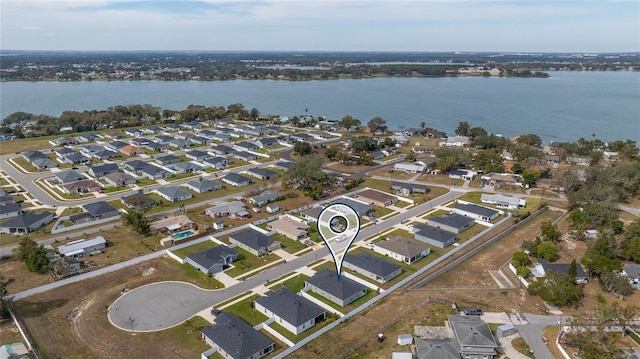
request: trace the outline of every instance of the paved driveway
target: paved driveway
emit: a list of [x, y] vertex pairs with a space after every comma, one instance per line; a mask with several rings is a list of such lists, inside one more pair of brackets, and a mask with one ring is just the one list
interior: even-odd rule
[[112, 304], [109, 313], [109, 320], [115, 326], [124, 330], [132, 330], [132, 324], [131, 319], [133, 319], [133, 331], [153, 331], [167, 329], [184, 321], [212, 303], [216, 302], [219, 295], [214, 291], [206, 291], [186, 282], [159, 282], [137, 288], [122, 296]]

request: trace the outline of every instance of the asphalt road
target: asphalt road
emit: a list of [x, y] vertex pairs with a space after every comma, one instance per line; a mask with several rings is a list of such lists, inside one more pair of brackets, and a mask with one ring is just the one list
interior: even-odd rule
[[[110, 308], [109, 319], [114, 325], [124, 330], [131, 330], [131, 318], [134, 318], [134, 331], [152, 331], [165, 329], [179, 324], [202, 310], [246, 292], [266, 282], [290, 273], [313, 262], [318, 258], [326, 256], [330, 253], [325, 246], [317, 250], [258, 274], [231, 287], [220, 290], [209, 290], [189, 288], [185, 291], [177, 291], [175, 282], [162, 282], [137, 288], [125, 294], [116, 300]], [[407, 219], [429, 210], [429, 209], [447, 202], [465, 193], [464, 191], [453, 191], [431, 201], [415, 207], [390, 219], [379, 222], [360, 231], [354, 243], [377, 234]], [[347, 241], [334, 244], [335, 250], [339, 251], [345, 248]]]

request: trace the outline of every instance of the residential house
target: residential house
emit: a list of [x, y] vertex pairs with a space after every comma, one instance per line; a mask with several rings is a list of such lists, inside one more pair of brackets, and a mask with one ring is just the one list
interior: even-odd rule
[[544, 159], [547, 165], [552, 165], [550, 166], [557, 167], [560, 163], [560, 156], [556, 155], [546, 155], [545, 154]]
[[169, 176], [170, 174], [169, 172], [160, 167], [151, 164], [147, 164], [147, 165], [140, 169], [139, 171], [142, 176], [152, 180], [155, 180], [162, 179]]
[[20, 204], [18, 203], [14, 203], [12, 199], [10, 202], [4, 202], [0, 204], [0, 218], [8, 218], [15, 217], [23, 213], [23, 209], [22, 209]]
[[247, 174], [259, 179], [264, 180], [268, 180], [273, 179], [279, 177], [278, 173], [265, 168], [259, 168], [255, 167], [257, 168], [252, 168], [245, 171], [246, 173]]
[[197, 193], [202, 193], [222, 189], [222, 184], [216, 181], [210, 180], [194, 180], [187, 183], [186, 186], [189, 189]]
[[127, 162], [124, 164], [124, 168], [134, 173], [140, 173], [141, 170], [146, 167], [150, 165], [149, 163], [139, 160], [134, 160], [132, 161]]
[[290, 135], [291, 139], [298, 142], [311, 142], [314, 138], [308, 134], [306, 133], [295, 133]]
[[94, 153], [93, 153], [91, 157], [95, 158], [102, 161], [108, 161], [113, 159], [114, 158], [119, 157], [119, 155], [115, 152], [105, 149], [102, 150]]
[[271, 252], [280, 248], [280, 243], [269, 236], [253, 229], [245, 229], [245, 230], [231, 234], [229, 240], [231, 244], [235, 244], [239, 247], [257, 256], [267, 255]]
[[112, 131], [107, 133], [103, 136], [106, 138], [115, 139], [119, 139], [123, 137], [123, 136], [122, 132], [114, 131]]
[[464, 203], [459, 201], [453, 206], [452, 212], [478, 220], [486, 222], [490, 222], [497, 218], [500, 214], [499, 211], [482, 206], [469, 203]]
[[469, 145], [470, 138], [466, 136], [453, 136], [447, 138], [446, 142], [441, 142], [440, 145], [443, 146], [452, 147], [450, 146], [459, 147], [465, 147]]
[[382, 207], [385, 207], [397, 203], [398, 199], [397, 197], [383, 192], [371, 189], [368, 189], [357, 193], [357, 198], [362, 201], [375, 205]]
[[185, 153], [185, 157], [196, 161], [201, 162], [210, 157], [211, 157], [208, 153], [203, 151], [197, 150], [193, 150]]
[[349, 206], [360, 216], [368, 215], [367, 214], [372, 211], [372, 206], [368, 203], [347, 197], [343, 197], [331, 203], [332, 204], [343, 204]]
[[280, 197], [282, 196], [280, 192], [276, 191], [266, 190], [260, 194], [256, 196], [248, 198], [248, 201], [258, 207], [261, 207], [266, 204], [274, 201]]
[[234, 144], [232, 147], [238, 151], [253, 151], [259, 149], [259, 146], [253, 143], [246, 141], [242, 141]]
[[[76, 151], [71, 148], [65, 147], [55, 150], [57, 158], [62, 159], [66, 154], [73, 153]], [[47, 156], [46, 158], [48, 158]]]
[[88, 172], [92, 176], [97, 179], [101, 179], [105, 177], [106, 175], [111, 173], [118, 172], [119, 169], [117, 164], [113, 163], [105, 163], [107, 164], [98, 165], [94, 165], [90, 167]]
[[63, 163], [76, 164], [84, 164], [90, 162], [90, 158], [85, 155], [78, 152], [72, 152], [74, 153], [69, 153], [62, 155], [61, 160]]
[[118, 151], [124, 155], [127, 156], [134, 156], [142, 152], [140, 150], [138, 147], [131, 145], [127, 145], [122, 147], [118, 150]]
[[196, 135], [192, 135], [187, 138], [187, 143], [188, 141], [189, 145], [202, 145], [210, 143], [211, 141], [210, 139], [200, 136]]
[[163, 130], [162, 129], [156, 126], [149, 126], [151, 127], [141, 129], [142, 132], [146, 134], [152, 134], [159, 133]]
[[57, 146], [69, 146], [73, 144], [74, 142], [72, 138], [66, 136], [62, 136], [50, 141], [49, 141], [52, 145]]
[[154, 141], [149, 141], [149, 142], [141, 146], [144, 148], [154, 152], [163, 152], [167, 150], [167, 146], [158, 142]]
[[94, 180], [86, 179], [88, 180], [83, 180], [65, 184], [61, 185], [60, 188], [63, 192], [67, 194], [71, 194], [88, 193], [97, 191], [101, 189], [100, 184]]
[[113, 141], [104, 145], [104, 149], [105, 148], [112, 151], [120, 151], [120, 149], [126, 146], [129, 146], [129, 144], [125, 142], [119, 141]]
[[217, 169], [224, 169], [225, 167], [226, 166], [230, 164], [230, 161], [226, 158], [217, 156], [215, 157], [208, 158], [202, 161], [206, 165], [208, 165]]
[[172, 154], [167, 154], [169, 155], [159, 156], [155, 158], [155, 162], [159, 164], [164, 166], [175, 163], [181, 162], [182, 160], [181, 158], [176, 156]]
[[344, 267], [364, 276], [372, 279], [380, 283], [385, 283], [400, 275], [402, 272], [402, 268], [398, 265], [385, 260], [367, 252], [362, 252], [356, 255], [346, 255], [343, 264]]
[[167, 187], [161, 187], [154, 191], [159, 195], [159, 196], [171, 202], [177, 202], [187, 200], [193, 197], [191, 193], [179, 187], [173, 186]]
[[417, 174], [418, 173], [424, 173], [426, 166], [423, 164], [417, 163], [419, 162], [411, 163], [406, 162], [404, 163], [396, 163], [394, 166], [394, 170], [397, 171], [403, 171], [409, 173]]
[[311, 222], [317, 222], [317, 220], [319, 216], [323, 209], [324, 208], [320, 206], [316, 206], [299, 212], [299, 215], [304, 219]]
[[154, 137], [154, 141], [164, 145], [168, 145], [171, 140], [174, 139], [173, 137], [165, 135], [157, 135]]
[[124, 132], [127, 135], [133, 137], [139, 137], [143, 135], [143, 133], [139, 130], [135, 128], [131, 128], [129, 129], [125, 129]]
[[229, 267], [232, 263], [238, 259], [238, 253], [234, 250], [224, 245], [220, 245], [195, 253], [188, 255], [185, 259], [185, 263], [188, 263], [193, 266], [198, 270], [206, 274], [211, 274], [220, 272]]
[[406, 196], [413, 193], [427, 193], [429, 190], [427, 186], [425, 185], [410, 183], [396, 182], [392, 182], [391, 189], [398, 192], [403, 195]]
[[226, 203], [205, 209], [205, 214], [213, 218], [228, 217], [232, 218], [241, 219], [249, 218], [250, 215], [244, 203], [240, 201], [236, 201], [232, 202]]
[[145, 210], [157, 205], [157, 202], [147, 195], [139, 192], [128, 196], [123, 196], [120, 200], [122, 204], [128, 207], [138, 211]]
[[280, 209], [279, 205], [277, 203], [273, 203], [271, 204], [267, 204], [265, 207], [267, 213], [275, 213], [279, 211]]
[[236, 151], [231, 154], [233, 158], [248, 162], [251, 161], [257, 160], [258, 156], [254, 154], [248, 152], [242, 151]]
[[296, 164], [292, 162], [279, 161], [274, 164], [270, 165], [272, 167], [279, 170], [286, 171], [288, 170]]
[[200, 136], [208, 139], [212, 139], [215, 134], [216, 133], [210, 130], [205, 130], [207, 129], [199, 131], [198, 130], [198, 135]]
[[223, 358], [240, 359], [259, 359], [271, 354], [275, 351], [276, 344], [266, 336], [233, 314], [228, 312], [222, 312], [215, 317], [215, 325], [206, 327], [202, 329], [202, 335], [206, 343], [212, 346]]
[[290, 332], [296, 335], [300, 334], [326, 319], [326, 311], [322, 308], [285, 288], [281, 287], [274, 291], [269, 291], [254, 301], [255, 309], [270, 318], [274, 318], [274, 322], [280, 325]]
[[623, 269], [622, 274], [628, 278], [631, 284], [639, 288], [640, 284], [640, 264], [623, 264]]
[[234, 172], [231, 172], [221, 178], [222, 182], [226, 183], [233, 186], [238, 187], [246, 186], [252, 183], [252, 180], [248, 178], [238, 174]]
[[369, 154], [372, 156], [373, 160], [379, 160], [385, 157], [385, 154], [381, 151], [374, 151]]
[[415, 338], [418, 359], [436, 358], [441, 359], [458, 359], [462, 358], [481, 359], [491, 359], [498, 356], [498, 345], [488, 325], [481, 320], [479, 316], [468, 316], [448, 315], [447, 326], [437, 332], [442, 334], [440, 338], [431, 338], [427, 339]]
[[162, 233], [166, 233], [171, 234], [196, 228], [195, 222], [191, 220], [188, 216], [184, 215], [179, 215], [177, 216], [172, 216], [162, 219], [150, 223], [150, 230], [151, 234]]
[[216, 146], [212, 146], [208, 152], [213, 155], [218, 156], [226, 156], [234, 152], [233, 148], [223, 145], [214, 145]]
[[[546, 277], [548, 271], [552, 271], [559, 274], [564, 274], [568, 273], [570, 265], [569, 263], [550, 263], [545, 260], [541, 258], [538, 258], [534, 268], [531, 268], [531, 273], [537, 278], [542, 278]], [[579, 263], [577, 263], [576, 279], [576, 283], [581, 284], [586, 284], [588, 279], [588, 278], [584, 271]]]
[[49, 158], [47, 157], [45, 158], [37, 158], [33, 159], [30, 163], [38, 170], [43, 170], [57, 167], [57, 163]]
[[59, 183], [64, 184], [70, 183], [83, 180], [85, 177], [74, 170], [67, 170], [69, 171], [64, 171], [55, 173], [54, 176], [55, 180]]
[[448, 232], [443, 231], [434, 227], [422, 224], [415, 224], [412, 228], [413, 233], [415, 239], [428, 244], [435, 246], [439, 248], [443, 248], [447, 247], [452, 244], [456, 241], [456, 234]]
[[460, 215], [460, 214], [454, 213], [444, 214], [442, 217], [431, 217], [427, 219], [427, 224], [433, 227], [457, 234], [458, 234], [469, 228], [475, 224], [475, 220], [473, 218]]
[[430, 252], [430, 248], [428, 245], [406, 238], [398, 236], [389, 236], [386, 240], [375, 242], [372, 249], [376, 252], [407, 264], [411, 264], [427, 256]]
[[88, 203], [81, 206], [84, 210], [86, 212], [90, 214], [95, 220], [117, 217], [121, 216], [119, 210], [109, 203], [105, 201], [98, 201], [96, 202]]
[[90, 157], [95, 153], [105, 150], [105, 147], [101, 145], [93, 144], [88, 144], [80, 147], [80, 152]]
[[45, 212], [40, 213], [32, 212], [27, 212], [14, 217], [0, 223], [0, 233], [19, 234], [24, 234], [32, 232], [40, 228], [45, 226], [53, 220], [54, 212]]
[[235, 123], [235, 121], [231, 119], [227, 118], [221, 118], [223, 119], [218, 119], [214, 122], [216, 122], [216, 126], [221, 126], [219, 125], [226, 126], [231, 125]]
[[166, 131], [171, 131], [169, 132], [177, 131], [181, 129], [180, 125], [173, 123], [168, 123], [163, 126]]
[[492, 186], [499, 186], [497, 187], [503, 186], [522, 187], [523, 185], [521, 181], [521, 177], [517, 175], [511, 174], [506, 174], [491, 173], [484, 175], [480, 178]]
[[35, 159], [42, 158], [48, 158], [48, 156], [42, 152], [40, 151], [27, 151], [23, 153], [22, 156], [26, 161], [31, 162]]
[[66, 257], [71, 257], [80, 258], [88, 256], [105, 248], [106, 248], [107, 244], [105, 238], [101, 236], [99, 236], [89, 239], [84, 239], [71, 242], [57, 247], [59, 253]]
[[449, 178], [456, 179], [461, 179], [471, 181], [475, 178], [475, 174], [473, 171], [461, 169], [457, 169], [455, 170], [450, 170], [449, 173]]
[[102, 137], [92, 133], [83, 133], [85, 134], [81, 134], [76, 137], [75, 138], [76, 141], [80, 143], [84, 143], [91, 142], [97, 140], [102, 139]]
[[128, 175], [123, 172], [113, 172], [105, 175], [105, 181], [113, 186], [118, 187], [131, 186], [135, 184], [136, 182], [134, 178]]
[[168, 143], [169, 146], [178, 149], [186, 149], [188, 146], [189, 148], [189, 142], [186, 140], [176, 138], [172, 138]]
[[526, 205], [526, 201], [523, 199], [516, 198], [499, 194], [490, 194], [482, 193], [481, 196], [481, 202], [491, 204], [496, 206], [500, 208], [515, 209], [524, 208]]
[[169, 168], [173, 170], [176, 174], [183, 173], [193, 173], [202, 172], [203, 168], [200, 166], [190, 162], [181, 162], [169, 166]]
[[223, 143], [227, 143], [231, 142], [231, 137], [229, 134], [223, 133], [217, 133], [211, 136], [211, 138], [212, 140], [217, 141]]
[[268, 149], [271, 148], [275, 148], [279, 144], [276, 138], [270, 137], [266, 137], [268, 138], [262, 138], [255, 141], [255, 144], [260, 148], [264, 148]]
[[310, 290], [335, 303], [343, 307], [366, 295], [367, 293], [367, 287], [342, 275], [339, 281], [335, 271], [326, 268], [319, 271], [313, 276], [305, 281], [305, 289]]
[[276, 220], [268, 223], [267, 226], [268, 229], [277, 232], [277, 233], [293, 240], [302, 240], [308, 236], [307, 232], [309, 227], [306, 223], [287, 215], [284, 215]]

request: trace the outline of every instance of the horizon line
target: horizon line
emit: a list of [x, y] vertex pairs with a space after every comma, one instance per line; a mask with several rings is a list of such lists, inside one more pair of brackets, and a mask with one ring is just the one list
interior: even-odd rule
[[166, 49], [162, 50], [158, 49], [149, 49], [145, 50], [141, 49], [135, 50], [114, 49], [108, 50], [81, 50], [77, 49], [69, 50], [51, 50], [29, 49], [0, 49], [0, 52], [50, 52], [67, 53], [76, 52], [95, 53], [124, 52], [128, 53], [141, 52], [182, 52], [186, 53], [191, 52], [218, 53], [408, 53], [413, 54], [436, 53], [445, 54], [449, 53], [456, 54], [554, 54], [640, 54], [639, 50], [633, 51], [511, 51], [489, 50], [476, 51], [464, 50], [210, 50], [198, 49], [184, 50]]

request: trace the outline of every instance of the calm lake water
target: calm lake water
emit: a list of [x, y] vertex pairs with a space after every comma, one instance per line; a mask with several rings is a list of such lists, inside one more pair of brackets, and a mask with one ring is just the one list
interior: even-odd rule
[[459, 121], [468, 121], [471, 125], [484, 127], [489, 132], [511, 137], [519, 134], [536, 133], [546, 142], [552, 141], [574, 141], [581, 137], [588, 138], [594, 133], [602, 140], [631, 139], [640, 142], [640, 73], [620, 72], [552, 72], [548, 79], [497, 78], [385, 78], [354, 80], [305, 81], [296, 82], [265, 80], [247, 80], [206, 82], [198, 81], [173, 82], [153, 81], [36, 82], [0, 82], [0, 118], [19, 111], [59, 116], [64, 110], [79, 110], [101, 109], [120, 104], [150, 104], [164, 108], [179, 110], [191, 104], [226, 106], [233, 103], [243, 103], [248, 110], [256, 106], [263, 114], [276, 114], [286, 116], [309, 114], [337, 119], [349, 114], [365, 123], [374, 116], [381, 116], [393, 130], [399, 126], [416, 127], [423, 121], [430, 126], [452, 135]]

